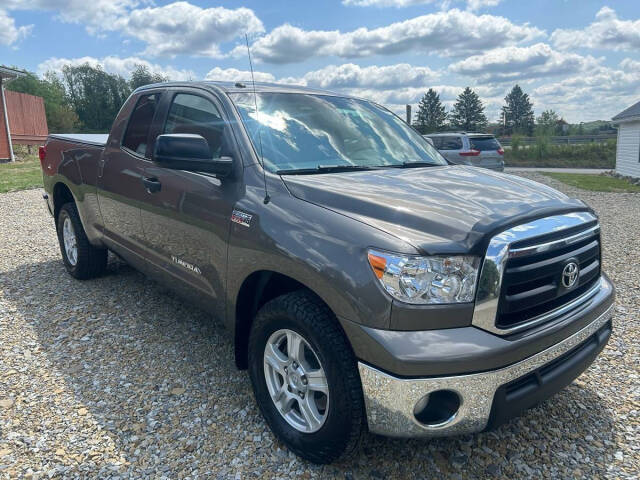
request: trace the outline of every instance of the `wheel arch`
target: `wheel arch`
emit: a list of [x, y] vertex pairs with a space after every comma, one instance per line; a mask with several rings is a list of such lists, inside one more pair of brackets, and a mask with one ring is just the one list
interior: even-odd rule
[[248, 346], [249, 334], [254, 317], [260, 308], [269, 301], [281, 295], [300, 290], [307, 290], [318, 298], [335, 314], [333, 309], [325, 299], [305, 283], [291, 276], [272, 270], [259, 270], [253, 272], [244, 279], [235, 298], [234, 323], [234, 346], [236, 367], [245, 370], [248, 366]]
[[76, 204], [76, 200], [70, 188], [63, 182], [59, 181], [54, 185], [53, 192], [53, 204], [54, 212], [53, 212], [55, 221], [57, 222], [59, 212], [62, 206], [66, 203], [72, 202]]

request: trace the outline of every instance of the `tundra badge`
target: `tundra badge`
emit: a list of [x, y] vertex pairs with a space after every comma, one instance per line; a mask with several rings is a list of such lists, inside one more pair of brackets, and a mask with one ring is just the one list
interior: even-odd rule
[[195, 265], [189, 263], [173, 255], [171, 257], [173, 262], [187, 269], [192, 271], [197, 274], [200, 275], [202, 274], [201, 270]]

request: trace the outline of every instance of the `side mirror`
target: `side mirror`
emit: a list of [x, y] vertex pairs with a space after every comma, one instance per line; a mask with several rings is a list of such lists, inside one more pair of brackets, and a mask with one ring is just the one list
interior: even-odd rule
[[212, 173], [220, 177], [227, 176], [232, 172], [233, 157], [225, 156], [217, 158], [212, 158], [211, 150], [206, 140], [201, 135], [193, 134], [164, 134], [157, 137], [154, 150], [153, 161], [165, 168], [181, 170]]

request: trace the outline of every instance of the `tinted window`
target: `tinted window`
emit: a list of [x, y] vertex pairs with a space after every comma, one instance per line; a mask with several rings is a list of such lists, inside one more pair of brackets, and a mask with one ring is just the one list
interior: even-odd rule
[[370, 102], [344, 97], [290, 93], [260, 93], [256, 94], [231, 94], [258, 154], [262, 153], [266, 167], [271, 170], [315, 169], [319, 166], [354, 166], [381, 167], [419, 161], [442, 166], [445, 162], [437, 151], [414, 130], [392, 113]]
[[200, 96], [188, 94], [177, 94], [172, 102], [163, 133], [171, 134], [178, 133], [198, 134], [207, 140], [213, 158], [221, 156], [222, 142], [224, 127], [224, 122], [216, 106], [210, 101]]
[[462, 150], [463, 146], [461, 137], [453, 136], [442, 136], [438, 137], [432, 137], [435, 147], [439, 150]]
[[138, 154], [149, 158], [151, 153], [147, 147], [148, 136], [150, 128], [157, 106], [159, 98], [159, 93], [149, 94], [140, 97], [132, 113], [122, 142], [122, 146]]
[[501, 147], [498, 141], [492, 136], [484, 136], [482, 137], [469, 137], [471, 148], [476, 150], [483, 151], [496, 151]]

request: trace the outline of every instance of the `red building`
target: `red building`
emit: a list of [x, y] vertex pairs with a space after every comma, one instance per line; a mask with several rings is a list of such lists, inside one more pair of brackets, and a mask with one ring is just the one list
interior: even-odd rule
[[48, 130], [43, 99], [32, 95], [5, 90], [4, 83], [23, 75], [23, 72], [0, 66], [0, 160], [14, 160], [12, 144], [21, 144], [34, 145], [43, 144], [48, 134]]

